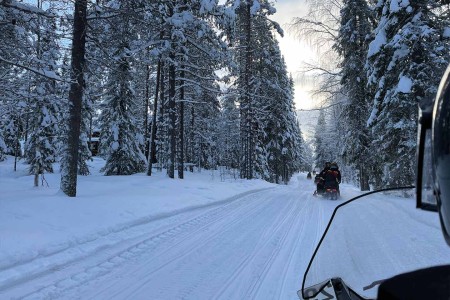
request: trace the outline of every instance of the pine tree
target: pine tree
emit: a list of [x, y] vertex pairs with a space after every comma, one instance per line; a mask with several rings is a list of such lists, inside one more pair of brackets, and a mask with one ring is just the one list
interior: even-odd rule
[[330, 119], [325, 110], [321, 110], [318, 118], [315, 133], [315, 164], [320, 168], [324, 166], [325, 162], [331, 162], [336, 160], [337, 153], [334, 152], [335, 146], [335, 141], [333, 125]]
[[101, 127], [101, 152], [106, 158], [106, 164], [101, 171], [108, 175], [128, 175], [144, 171], [145, 167], [146, 159], [141, 150], [141, 146], [142, 139], [137, 127], [136, 120], [133, 114], [134, 108], [136, 105], [133, 87], [131, 86], [133, 81], [129, 59], [129, 46], [124, 33], [114, 56], [118, 57], [116, 67], [109, 75], [107, 88], [108, 95], [105, 101], [100, 119]]
[[36, 18], [31, 18], [29, 13], [15, 9], [11, 0], [5, 0], [0, 5], [0, 47], [0, 135], [2, 135], [4, 144], [2, 148], [6, 153], [17, 156], [21, 156], [19, 140], [23, 137], [28, 117], [27, 99], [29, 98], [29, 91], [31, 84], [30, 79], [33, 73], [20, 66], [29, 65], [30, 58], [34, 58], [33, 49], [35, 48], [32, 42], [35, 38]]
[[[213, 82], [218, 79], [214, 72], [222, 67], [218, 65], [224, 61], [220, 59], [223, 51], [223, 43], [218, 37], [218, 33], [213, 27], [216, 21], [215, 11], [219, 8], [213, 1], [209, 4], [203, 1], [172, 1], [174, 2], [160, 4], [158, 12], [161, 16], [160, 33], [160, 40], [164, 41], [155, 50], [160, 66], [160, 78], [158, 87], [160, 91], [158, 116], [156, 124], [158, 144], [156, 157], [160, 165], [167, 167], [168, 177], [173, 178], [177, 166], [179, 179], [183, 177], [184, 161], [193, 159], [193, 152], [195, 148], [198, 163], [203, 165], [204, 159], [209, 160], [208, 167], [212, 166], [217, 159], [206, 159], [206, 155], [210, 158], [211, 142], [214, 138], [208, 142], [200, 141], [209, 135], [201, 130], [209, 130], [209, 126], [204, 127], [199, 124], [206, 115], [213, 112], [214, 103], [218, 103], [217, 96], [220, 88]], [[193, 128], [192, 123], [199, 125]]]
[[5, 158], [5, 153], [6, 153], [8, 149], [4, 141], [4, 139], [2, 135], [2, 133], [0, 130], [0, 161], [3, 161], [6, 157]]
[[[58, 117], [60, 110], [59, 106], [60, 100], [57, 95], [56, 82], [49, 79], [44, 79], [38, 75], [34, 75], [34, 80], [31, 99], [29, 106], [31, 113], [30, 119], [29, 136], [25, 149], [26, 161], [30, 164], [29, 173], [35, 175], [34, 185], [38, 186], [38, 177], [45, 172], [53, 173], [53, 164], [56, 160], [57, 149], [56, 148], [58, 135], [60, 131]], [[36, 52], [36, 69], [42, 70], [46, 73], [54, 73], [56, 70], [56, 64], [60, 55], [58, 51], [56, 32], [56, 25], [51, 19], [50, 21], [38, 20]]]
[[219, 135], [218, 144], [224, 146], [219, 148], [219, 164], [226, 167], [230, 171], [238, 169], [239, 165], [239, 110], [237, 106], [237, 100], [235, 95], [229, 94], [224, 96], [221, 102], [221, 116], [219, 128]]
[[[236, 10], [236, 33], [230, 36], [235, 52], [235, 67], [232, 74], [237, 78], [235, 85], [236, 90], [239, 94], [241, 151], [241, 164], [240, 169], [242, 178], [250, 179], [258, 174], [264, 178], [270, 178], [270, 168], [268, 164], [269, 153], [267, 148], [268, 144], [262, 142], [266, 137], [266, 124], [258, 115], [268, 107], [261, 100], [271, 92], [260, 90], [269, 78], [269, 74], [263, 68], [269, 64], [267, 58], [270, 54], [264, 52], [265, 41], [273, 41], [271, 30], [276, 29], [280, 32], [278, 24], [269, 20], [267, 16], [273, 14], [275, 10], [269, 1], [227, 1], [228, 5]], [[277, 57], [278, 53], [275, 46], [273, 54]]]
[[369, 101], [366, 76], [364, 68], [368, 45], [368, 37], [372, 29], [371, 20], [372, 12], [368, 5], [366, 0], [344, 0], [343, 7], [341, 10], [341, 23], [336, 43], [334, 47], [343, 60], [340, 65], [341, 69], [341, 81], [342, 89], [348, 100], [343, 106], [340, 118], [343, 131], [340, 135], [342, 142], [342, 157], [346, 164], [355, 167], [359, 172], [359, 183], [361, 190], [369, 190], [369, 174], [370, 168], [367, 167], [370, 161], [369, 149], [370, 133], [366, 126], [366, 121], [368, 117]]
[[374, 98], [371, 112], [368, 122], [372, 131], [374, 139], [371, 145], [371, 155], [377, 155], [376, 163], [384, 166], [381, 177], [376, 180], [383, 185], [394, 186], [409, 184], [414, 181], [414, 158], [416, 146], [417, 104], [434, 97], [438, 84], [439, 79], [443, 73], [447, 63], [448, 53], [443, 43], [441, 27], [438, 20], [430, 8], [427, 0], [410, 1], [384, 0], [379, 2], [376, 7], [379, 19], [378, 25], [375, 31], [375, 37], [369, 46], [367, 67], [369, 76], [368, 84]]

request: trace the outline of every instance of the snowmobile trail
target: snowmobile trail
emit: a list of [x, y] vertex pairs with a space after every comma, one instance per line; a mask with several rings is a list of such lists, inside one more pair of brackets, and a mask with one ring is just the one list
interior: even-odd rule
[[[190, 209], [151, 220], [144, 220], [134, 225], [106, 235], [101, 239], [76, 244], [70, 249], [54, 255], [40, 256], [24, 264], [0, 270], [0, 299], [31, 299], [295, 299], [306, 267], [335, 207], [359, 193], [354, 187], [342, 185], [341, 199], [332, 201], [312, 196], [315, 187], [312, 181], [297, 176], [289, 185], [256, 191], [250, 191], [212, 205]], [[354, 288], [366, 286], [376, 280], [383, 279], [405, 270], [430, 265], [442, 264], [450, 259], [447, 249], [441, 250], [438, 245], [442, 239], [437, 220], [431, 219], [429, 213], [416, 211], [412, 200], [378, 195], [372, 199], [352, 203], [339, 211], [307, 278], [307, 285], [315, 284], [333, 276], [344, 276], [347, 283]], [[416, 247], [415, 242], [425, 242], [425, 247]]]
[[310, 181], [298, 179], [289, 185], [245, 195], [233, 201], [180, 214], [176, 216], [158, 221], [158, 226], [147, 225], [133, 228], [134, 234], [116, 245], [103, 248], [79, 259], [44, 272], [22, 283], [17, 283], [0, 291], [0, 296], [7, 298], [11, 295], [26, 299], [58, 298], [71, 299], [245, 299], [290, 299], [295, 298], [302, 274], [315, 245], [323, 230], [323, 220], [331, 213], [330, 209], [339, 203], [320, 205], [312, 195], [315, 186]]

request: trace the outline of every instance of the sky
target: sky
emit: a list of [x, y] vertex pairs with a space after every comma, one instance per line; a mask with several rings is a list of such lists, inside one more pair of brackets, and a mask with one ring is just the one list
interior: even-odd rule
[[301, 41], [295, 37], [295, 33], [289, 29], [289, 25], [294, 17], [301, 17], [306, 15], [307, 11], [307, 5], [305, 4], [305, 0], [277, 0], [275, 7], [277, 9], [277, 13], [269, 17], [280, 24], [284, 31], [284, 37], [277, 35], [280, 44], [280, 48], [286, 62], [288, 71], [291, 73], [295, 81], [295, 101], [297, 109], [309, 109], [315, 107], [314, 101], [309, 93], [310, 87], [300, 82], [300, 72], [299, 72], [303, 62], [311, 61], [314, 58], [315, 54], [305, 41]]

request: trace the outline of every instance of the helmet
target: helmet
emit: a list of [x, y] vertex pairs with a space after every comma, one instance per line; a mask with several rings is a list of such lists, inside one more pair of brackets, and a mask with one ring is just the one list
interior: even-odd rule
[[338, 166], [336, 162], [332, 162], [330, 165], [330, 169], [334, 170], [338, 170]]
[[445, 73], [441, 81], [436, 98], [433, 111], [432, 128], [432, 142], [431, 146], [434, 186], [434, 191], [436, 198], [443, 233], [448, 245], [450, 245], [450, 66]]
[[331, 166], [331, 162], [327, 162], [329, 161], [325, 162], [325, 167], [328, 168]]

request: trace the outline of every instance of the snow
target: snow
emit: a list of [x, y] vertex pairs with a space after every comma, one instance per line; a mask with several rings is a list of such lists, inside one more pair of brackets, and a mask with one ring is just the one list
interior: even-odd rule
[[[287, 186], [270, 184], [260, 180], [245, 181], [213, 171], [185, 172], [185, 180], [171, 179], [157, 170], [151, 178], [142, 174], [130, 176], [103, 176], [97, 171], [105, 164], [101, 158], [95, 158], [90, 167], [93, 175], [78, 177], [78, 194], [76, 198], [68, 198], [58, 190], [60, 174], [45, 174], [49, 187], [33, 187], [33, 177], [26, 174], [27, 165], [19, 163], [17, 172], [13, 172], [14, 157], [0, 163], [0, 298], [51, 299], [294, 299], [310, 257], [335, 206], [360, 193], [355, 187], [345, 184], [341, 186], [342, 200], [330, 201], [313, 197], [314, 185], [304, 174], [296, 175]], [[342, 208], [313, 266], [308, 283], [338, 274], [353, 288], [360, 292], [372, 280], [384, 279], [404, 270], [450, 262], [450, 254], [441, 235], [437, 214], [416, 210], [414, 199], [376, 194], [372, 200], [364, 200]], [[376, 288], [364, 293], [374, 295]]]
[[413, 82], [412, 82], [411, 78], [410, 78], [406, 76], [401, 76], [397, 87], [397, 91], [403, 93], [411, 93], [412, 86]]
[[55, 15], [53, 14], [51, 14], [37, 7], [26, 3], [21, 3], [16, 1], [12, 1], [9, 4], [10, 7], [14, 8], [27, 12], [33, 13], [40, 14], [51, 17], [55, 17]]
[[383, 27], [376, 35], [373, 41], [369, 44], [368, 57], [370, 57], [378, 53], [381, 49], [386, 43], [387, 42], [386, 33]]
[[313, 141], [316, 125], [317, 127], [317, 120], [319, 116], [319, 112], [318, 110], [312, 111], [307, 111], [297, 110], [296, 112], [298, 121], [302, 130], [302, 135], [304, 139], [308, 142], [309, 142]]
[[201, 14], [208, 13], [206, 12], [210, 12], [215, 8], [216, 4], [216, 1], [214, 0], [201, 0], [200, 5], [200, 10], [199, 10]]
[[390, 5], [390, 12], [395, 13], [395, 12], [399, 12], [401, 9], [402, 8], [406, 8], [410, 5], [409, 0], [391, 0]]
[[443, 35], [443, 37], [448, 38], [450, 37], [450, 27], [446, 27], [444, 30]]
[[250, 9], [251, 16], [252, 15], [254, 15], [260, 10], [261, 6], [258, 0], [253, 0], [253, 3]]

